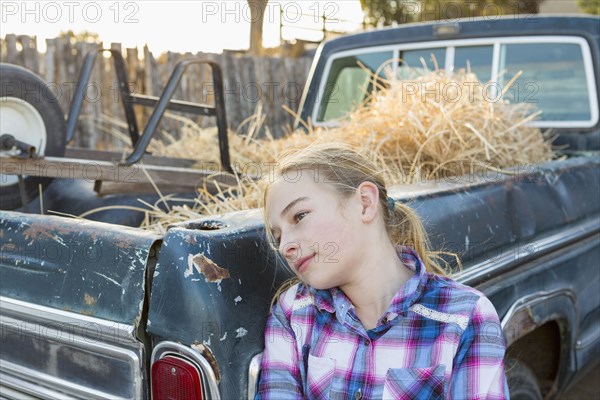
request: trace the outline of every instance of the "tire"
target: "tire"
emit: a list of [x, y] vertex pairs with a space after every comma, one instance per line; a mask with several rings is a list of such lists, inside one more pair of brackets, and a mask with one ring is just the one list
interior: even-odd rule
[[[45, 82], [38, 76], [26, 69], [18, 66], [7, 64], [0, 64], [0, 134], [11, 134], [16, 139], [36, 147], [36, 156], [49, 156], [60, 157], [64, 156], [66, 144], [66, 128], [65, 115], [56, 97]], [[19, 189], [18, 176], [14, 175], [0, 175], [0, 209], [11, 210], [24, 206]], [[44, 189], [51, 182], [51, 178], [29, 176], [24, 178], [25, 190], [29, 201], [39, 196], [39, 184]]]
[[505, 360], [505, 368], [511, 400], [542, 400], [543, 398], [536, 378], [532, 371], [523, 363], [514, 359], [510, 358]]

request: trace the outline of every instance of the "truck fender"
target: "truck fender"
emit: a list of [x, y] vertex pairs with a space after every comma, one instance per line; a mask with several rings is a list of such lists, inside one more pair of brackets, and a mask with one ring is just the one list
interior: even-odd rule
[[553, 321], [557, 322], [561, 328], [561, 336], [568, 335], [561, 339], [572, 343], [575, 333], [572, 328], [577, 326], [578, 316], [578, 311], [576, 305], [576, 295], [570, 288], [562, 288], [550, 291], [539, 291], [520, 298], [513, 303], [501, 321], [501, 325], [506, 341], [506, 346], [508, 347], [518, 340], [542, 325], [548, 322]]
[[[542, 392], [546, 396], [554, 395], [560, 385], [567, 377], [570, 368], [575, 368], [574, 343], [577, 336], [578, 313], [576, 295], [570, 288], [561, 288], [549, 291], [541, 291], [525, 296], [514, 302], [500, 323], [506, 340], [508, 357], [515, 356], [527, 365], [536, 376], [541, 385]], [[550, 358], [542, 355], [555, 354]]]

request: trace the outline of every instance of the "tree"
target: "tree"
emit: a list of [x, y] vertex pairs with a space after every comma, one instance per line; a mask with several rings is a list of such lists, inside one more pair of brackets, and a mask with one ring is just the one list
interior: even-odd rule
[[266, 7], [269, 0], [247, 0], [250, 12], [250, 45], [249, 52], [254, 55], [260, 55], [263, 50], [262, 42], [263, 38], [263, 24]]
[[371, 26], [385, 26], [410, 22], [465, 18], [496, 15], [513, 14], [535, 14], [539, 12], [539, 3], [544, 0], [418, 0], [360, 0], [365, 17], [365, 22]]
[[577, 2], [580, 8], [583, 12], [596, 15], [600, 15], [600, 0], [577, 0]]
[[360, 0], [361, 7], [365, 15], [365, 24], [372, 26], [387, 26], [399, 23], [413, 22], [418, 20], [417, 2], [404, 0]]

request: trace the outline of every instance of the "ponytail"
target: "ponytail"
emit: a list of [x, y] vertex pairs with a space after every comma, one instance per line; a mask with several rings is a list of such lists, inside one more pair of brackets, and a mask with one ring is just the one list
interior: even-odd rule
[[[432, 251], [426, 231], [420, 218], [412, 208], [400, 202], [394, 202], [393, 208], [388, 209], [386, 221], [386, 225], [390, 239], [396, 245], [408, 246], [414, 250], [421, 258], [425, 266], [427, 272], [447, 276], [450, 269], [447, 262], [440, 255], [449, 253], [439, 251]], [[456, 257], [459, 267], [461, 261]]]

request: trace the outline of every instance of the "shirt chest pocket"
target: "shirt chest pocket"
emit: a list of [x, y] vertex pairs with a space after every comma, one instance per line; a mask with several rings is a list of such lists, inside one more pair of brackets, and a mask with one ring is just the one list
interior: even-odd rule
[[305, 391], [309, 399], [328, 399], [332, 384], [335, 370], [335, 359], [316, 357], [312, 355], [308, 355], [307, 370], [307, 379]]
[[384, 384], [383, 399], [404, 399], [408, 400], [417, 399], [444, 399], [444, 381], [445, 365], [437, 365], [437, 366], [425, 368], [411, 368], [389, 369], [386, 375], [386, 379]]

